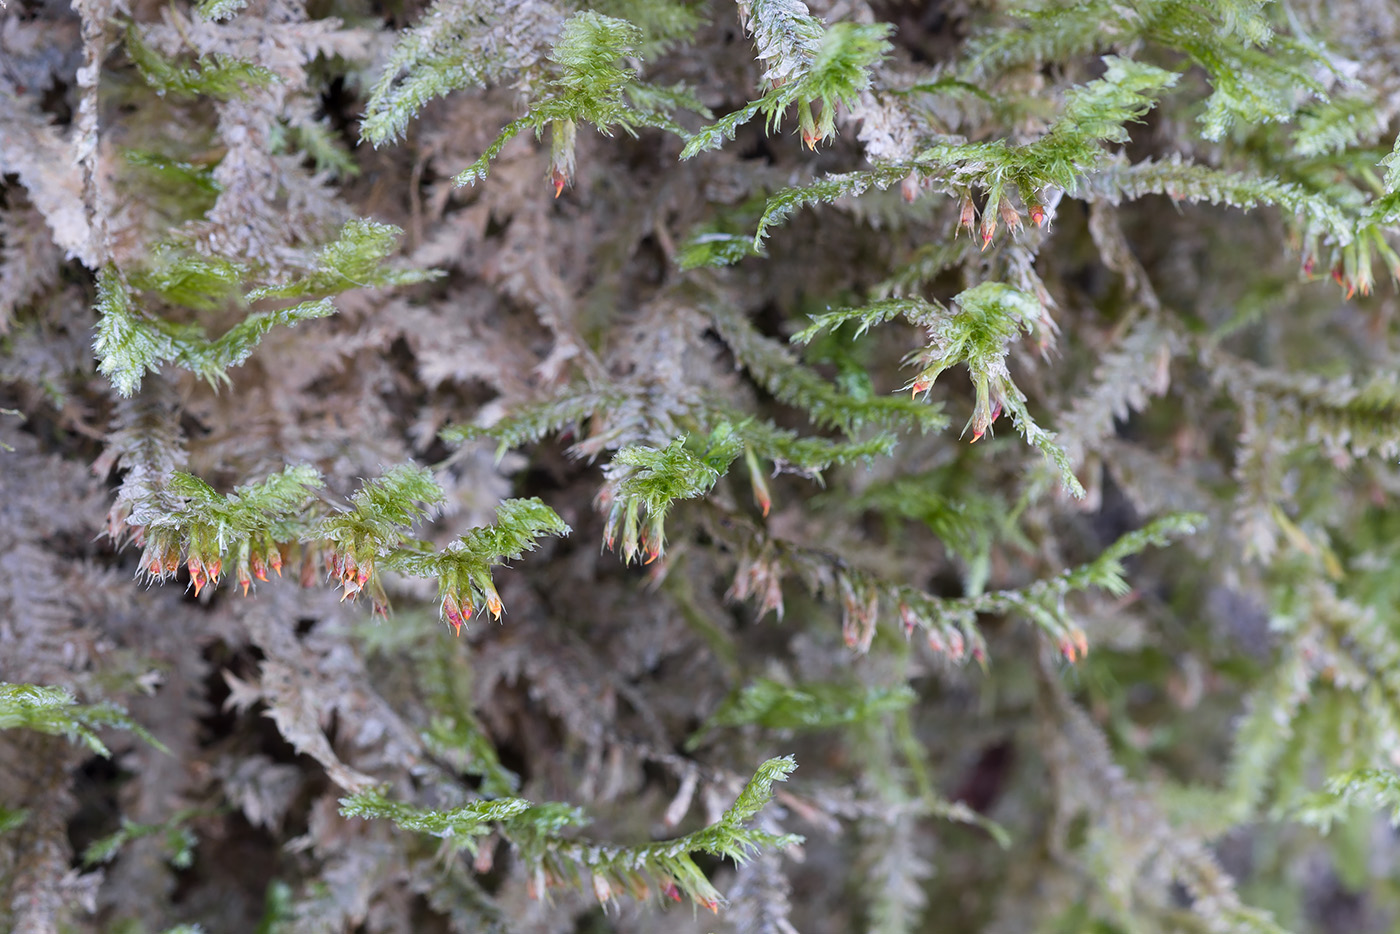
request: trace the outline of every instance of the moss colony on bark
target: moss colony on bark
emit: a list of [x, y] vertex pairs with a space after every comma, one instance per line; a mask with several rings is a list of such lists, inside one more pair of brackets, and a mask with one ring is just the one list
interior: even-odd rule
[[1400, 915], [1394, 821], [1400, 813], [1400, 414], [1394, 293], [1400, 213], [1400, 12], [1382, 0], [991, 2], [605, 0], [588, 8], [550, 0], [173, 0], [7, 0], [0, 21], [0, 929], [22, 932], [924, 932], [1391, 931]]

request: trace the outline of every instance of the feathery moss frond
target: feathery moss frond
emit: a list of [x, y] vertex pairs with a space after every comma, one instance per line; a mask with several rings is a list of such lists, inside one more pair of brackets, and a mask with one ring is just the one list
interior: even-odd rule
[[212, 198], [222, 192], [222, 185], [215, 179], [212, 169], [208, 166], [173, 159], [154, 152], [142, 150], [127, 150], [124, 155], [127, 164], [137, 167], [149, 173], [153, 180], [158, 180], [160, 188], [177, 190], [192, 200], [203, 200], [196, 197]]
[[428, 469], [411, 464], [403, 464], [392, 468], [379, 477], [367, 482], [352, 497], [349, 509], [323, 519], [305, 536], [309, 540], [326, 540], [358, 552], [376, 554], [394, 550], [413, 527], [429, 515], [431, 510], [443, 501], [444, 493]]
[[[147, 265], [125, 276], [109, 265], [100, 272], [98, 282], [99, 320], [94, 344], [101, 372], [109, 377], [120, 394], [128, 397], [139, 388], [145, 373], [169, 362], [196, 373], [213, 386], [232, 382], [226, 371], [246, 361], [263, 337], [272, 329], [332, 315], [337, 310], [328, 297], [303, 301], [293, 306], [249, 314], [218, 338], [210, 339], [200, 325], [176, 323], [137, 307], [138, 291], [150, 294], [171, 305], [208, 311], [240, 300], [237, 294], [250, 270], [227, 259], [182, 251], [166, 243], [154, 251]], [[336, 294], [352, 288], [404, 285], [436, 277], [433, 271], [388, 269], [383, 262], [397, 247], [399, 228], [358, 218], [346, 224], [338, 238], [317, 252], [314, 272], [288, 284], [251, 289], [242, 299], [252, 301]]]
[[717, 297], [704, 306], [720, 335], [755, 381], [784, 403], [804, 410], [814, 423], [823, 427], [835, 427], [850, 436], [868, 424], [884, 427], [909, 426], [924, 431], [939, 430], [947, 424], [946, 418], [936, 409], [905, 398], [876, 396], [859, 398], [842, 392], [811, 370], [797, 364], [788, 348], [760, 334], [743, 314]]
[[547, 94], [531, 104], [524, 115], [508, 124], [476, 162], [455, 177], [454, 184], [461, 187], [485, 180], [491, 163], [511, 139], [529, 128], [539, 135], [550, 126], [554, 150], [552, 172], [557, 194], [573, 173], [573, 136], [577, 123], [589, 123], [609, 137], [616, 127], [633, 136], [639, 127], [655, 127], [677, 132], [680, 128], [668, 114], [682, 108], [706, 113], [696, 97], [682, 87], [662, 88], [638, 83], [636, 70], [617, 64], [635, 53], [642, 36], [640, 30], [630, 23], [589, 11], [577, 13], [565, 20], [561, 36], [549, 55], [556, 74], [547, 86]]
[[624, 893], [644, 898], [652, 884], [664, 895], [688, 896], [698, 905], [716, 910], [724, 900], [691, 858], [699, 852], [743, 862], [761, 848], [782, 848], [802, 841], [798, 836], [773, 834], [746, 826], [771, 799], [773, 783], [785, 780], [797, 766], [790, 756], [765, 761], [734, 802], [715, 824], [681, 837], [631, 847], [578, 840], [565, 832], [586, 822], [580, 809], [558, 803], [534, 804], [518, 798], [473, 801], [452, 809], [430, 810], [391, 801], [376, 790], [341, 799], [341, 815], [366, 819], [388, 819], [406, 830], [433, 835], [475, 854], [479, 838], [494, 832], [509, 842], [526, 866], [544, 885], [565, 884], [583, 888], [585, 872], [591, 876], [591, 890], [602, 902]]
[[[890, 452], [897, 440], [885, 431], [859, 440], [839, 440], [802, 435], [793, 430], [780, 428], [768, 420], [756, 419], [722, 401], [702, 397], [677, 404], [669, 416], [686, 423], [686, 428], [706, 435], [725, 426], [753, 455], [775, 462], [782, 470], [791, 470], [816, 479], [830, 465], [850, 463]], [[644, 396], [640, 399], [620, 386], [581, 385], [565, 391], [554, 399], [517, 406], [492, 426], [451, 426], [438, 433], [444, 442], [456, 445], [487, 437], [498, 441], [497, 459], [508, 451], [568, 428], [577, 431], [589, 420], [606, 416], [626, 404], [645, 408], [652, 400]], [[603, 445], [604, 449], [618, 449], [622, 442]]]
[[856, 308], [842, 308], [813, 316], [809, 325], [791, 338], [794, 343], [807, 344], [823, 333], [835, 331], [849, 323], [855, 323], [857, 327], [853, 336], [859, 338], [872, 328], [898, 318], [904, 318], [916, 326], [929, 327], [948, 312], [942, 305], [919, 298], [887, 299]]
[[346, 507], [327, 515], [312, 495], [323, 486], [319, 473], [310, 467], [291, 467], [260, 482], [245, 484], [226, 496], [193, 475], [176, 472], [155, 500], [140, 505], [131, 520], [144, 526], [143, 572], [160, 581], [176, 573], [183, 560], [197, 593], [206, 585], [217, 586], [227, 560], [246, 596], [254, 578], [267, 581], [266, 570], [279, 572], [299, 542], [303, 547], [302, 584], [312, 585], [318, 559], [324, 556], [330, 574], [347, 599], [368, 591], [375, 611], [387, 614], [388, 602], [379, 575], [381, 569], [437, 580], [445, 617], [459, 630], [476, 606], [486, 606], [497, 619], [503, 610], [491, 577], [491, 568], [533, 550], [542, 535], [568, 535], [570, 527], [538, 499], [505, 500], [497, 508], [497, 524], [472, 530], [440, 551], [407, 536], [444, 498], [430, 470], [405, 463], [362, 485]]
[[165, 859], [173, 868], [182, 870], [190, 868], [193, 864], [197, 838], [193, 830], [187, 825], [190, 819], [200, 813], [194, 809], [182, 809], [167, 820], [157, 823], [139, 823], [123, 818], [120, 828], [115, 832], [92, 842], [83, 852], [82, 859], [86, 866], [93, 867], [113, 861], [126, 843], [155, 836], [160, 836]]
[[1360, 805], [1371, 809], [1388, 811], [1391, 826], [1400, 826], [1400, 775], [1388, 770], [1372, 769], [1355, 769], [1329, 777], [1325, 792], [1315, 796], [1300, 810], [1300, 819], [1326, 832], [1348, 806]]
[[310, 466], [288, 466], [281, 472], [240, 486], [227, 495], [219, 493], [198, 477], [178, 471], [171, 476], [158, 496], [137, 505], [131, 521], [146, 528], [140, 571], [152, 580], [163, 580], [176, 574], [182, 562], [186, 564], [197, 595], [207, 583], [216, 587], [227, 558], [246, 594], [252, 575], [266, 581], [265, 568], [281, 569], [283, 548], [303, 533], [313, 494], [324, 485], [320, 473]]
[[99, 273], [97, 307], [100, 316], [94, 341], [94, 348], [99, 360], [98, 370], [110, 380], [120, 395], [131, 396], [139, 387], [146, 372], [157, 369], [160, 364], [174, 359], [176, 352], [174, 340], [153, 322], [134, 308], [130, 291], [114, 268], [108, 267]]
[[160, 244], [152, 253], [145, 266], [127, 276], [129, 283], [135, 290], [155, 293], [164, 301], [170, 304], [202, 311], [210, 311], [223, 306], [235, 297], [243, 280], [248, 274], [247, 267], [221, 257], [200, 255], [179, 250], [170, 244]]
[[557, 27], [557, 10], [548, 4], [529, 2], [507, 5], [457, 0], [437, 0], [417, 24], [399, 35], [382, 74], [371, 89], [360, 129], [360, 138], [378, 147], [402, 138], [410, 121], [432, 100], [464, 88], [491, 84], [505, 79], [514, 69], [532, 67], [542, 58], [551, 35]]
[[1150, 547], [1162, 547], [1179, 538], [1193, 534], [1204, 525], [1204, 517], [1198, 514], [1182, 513], [1162, 517], [1135, 531], [1124, 535], [1092, 561], [1021, 589], [988, 592], [977, 596], [937, 601], [911, 588], [898, 588], [899, 602], [911, 612], [910, 619], [931, 632], [961, 626], [977, 614], [1015, 614], [1030, 620], [1044, 631], [1064, 654], [1072, 660], [1087, 651], [1083, 634], [1065, 611], [1062, 600], [1067, 594], [1097, 588], [1120, 597], [1130, 589], [1124, 577], [1123, 559]]
[[909, 707], [917, 697], [911, 689], [903, 684], [894, 687], [821, 683], [790, 685], [765, 678], [761, 678], [730, 694], [686, 743], [688, 749], [697, 749], [709, 734], [718, 728], [754, 725], [770, 730], [816, 730], [862, 723]]
[[538, 441], [548, 435], [570, 427], [576, 428], [591, 416], [619, 406], [632, 397], [619, 386], [589, 386], [572, 387], [556, 398], [517, 406], [504, 418], [490, 426], [451, 426], [439, 432], [439, 437], [448, 444], [462, 444], [482, 438], [490, 438], [499, 441], [497, 453], [498, 461], [509, 450]]
[[[796, 104], [802, 141], [811, 148], [835, 135], [836, 107], [852, 105], [860, 93], [870, 87], [870, 71], [891, 49], [888, 24], [838, 23], [825, 28], [800, 0], [747, 0], [740, 7], [746, 29], [755, 37], [759, 59], [768, 66], [762, 79], [772, 88], [766, 94], [690, 136], [681, 154], [686, 160], [704, 151], [720, 148], [726, 140], [733, 140], [739, 128], [761, 112], [765, 116], [768, 132], [775, 130], [788, 110]], [[813, 105], [821, 106], [814, 116]]]
[[[131, 396], [140, 386], [147, 372], [157, 370], [162, 363], [173, 363], [198, 374], [213, 386], [232, 382], [226, 370], [245, 361], [266, 334], [277, 326], [292, 327], [301, 322], [331, 316], [336, 310], [329, 298], [303, 303], [287, 308], [250, 314], [218, 338], [210, 340], [200, 326], [173, 323], [137, 309], [131, 288], [113, 268], [108, 267], [99, 274], [97, 308], [100, 315], [94, 341], [99, 371], [109, 378], [120, 395]], [[195, 287], [178, 273], [169, 273], [152, 281], [156, 286], [195, 292]]]
[[1042, 137], [1019, 146], [1000, 139], [992, 142], [968, 142], [952, 138], [938, 140], [920, 150], [909, 164], [897, 163], [828, 177], [812, 184], [782, 190], [770, 197], [754, 240], [756, 250], [769, 230], [800, 208], [863, 193], [872, 188], [883, 190], [916, 172], [924, 185], [951, 193], [965, 193], [978, 186], [986, 192], [982, 233], [984, 245], [992, 239], [1000, 207], [1014, 189], [1029, 207], [1046, 188], [1071, 189], [1109, 157], [1102, 143], [1124, 143], [1128, 138], [1125, 124], [1140, 119], [1155, 103], [1157, 94], [1174, 85], [1178, 76], [1159, 67], [1108, 55], [1104, 77], [1073, 89], [1067, 96], [1062, 113]]
[[1364, 140], [1374, 140], [1384, 129], [1376, 118], [1376, 101], [1370, 97], [1361, 95], [1347, 95], [1304, 108], [1299, 114], [1293, 137], [1294, 150], [1301, 157], [1321, 156], [1343, 152], [1358, 145]]
[[440, 551], [430, 552], [413, 549], [398, 549], [383, 555], [381, 563], [384, 567], [414, 576], [438, 579], [441, 615], [458, 631], [478, 608], [484, 607], [498, 620], [504, 610], [492, 579], [492, 568], [536, 548], [538, 539], [543, 535], [567, 536], [572, 530], [556, 513], [537, 498], [504, 500], [496, 508], [497, 524], [472, 530]]
[[94, 754], [109, 758], [110, 751], [97, 735], [97, 731], [111, 728], [129, 731], [156, 748], [166, 752], [166, 748], [115, 704], [106, 703], [81, 705], [66, 688], [0, 682], [0, 729], [26, 729], [67, 738], [71, 742], [80, 743]]
[[1038, 448], [1055, 464], [1066, 487], [1078, 497], [1084, 493], [1064, 450], [1054, 442], [1054, 435], [1038, 426], [1028, 411], [1024, 395], [1011, 379], [1006, 363], [1010, 342], [1024, 333], [1033, 334], [1046, 327], [1043, 309], [1036, 297], [1001, 283], [987, 282], [958, 294], [953, 301], [958, 310], [952, 314], [944, 306], [921, 299], [889, 299], [861, 308], [842, 309], [816, 316], [810, 326], [794, 336], [794, 341], [807, 342], [819, 334], [853, 321], [858, 323], [857, 336], [873, 326], [900, 316], [927, 330], [930, 345], [912, 356], [921, 370], [906, 388], [915, 394], [927, 393], [941, 373], [959, 363], [967, 366], [977, 395], [973, 414], [964, 430], [972, 429], [974, 442], [988, 432], [1005, 408], [1028, 443]]
[[674, 501], [699, 497], [709, 491], [744, 449], [730, 425], [724, 422], [693, 452], [687, 449], [688, 438], [683, 435], [662, 449], [641, 445], [623, 447], [604, 470], [606, 481], [599, 502], [608, 509], [605, 543], [608, 548], [619, 547], [624, 560], [629, 563], [641, 553], [645, 553], [648, 565], [660, 557], [665, 549], [665, 517]]
[[910, 166], [902, 165], [882, 166], [869, 170], [829, 175], [818, 181], [804, 186], [785, 189], [769, 197], [752, 242], [752, 249], [757, 252], [771, 229], [784, 222], [796, 211], [817, 204], [829, 204], [843, 197], [856, 197], [873, 188], [882, 191], [902, 181], [909, 175]]
[[167, 59], [145, 42], [137, 25], [130, 24], [125, 35], [125, 46], [127, 53], [145, 81], [160, 95], [171, 94], [191, 97], [205, 95], [221, 98], [231, 98], [246, 94], [248, 88], [267, 85], [279, 79], [276, 73], [261, 65], [221, 55], [200, 59], [193, 65], [183, 65]]
[[1288, 120], [1298, 108], [1302, 94], [1323, 97], [1323, 88], [1316, 73], [1331, 66], [1323, 54], [1307, 44], [1275, 35], [1262, 10], [1264, 4], [1251, 2], [1199, 4], [1184, 0], [1155, 0], [1138, 8], [1094, 0], [1082, 3], [1048, 3], [1019, 13], [1022, 23], [988, 31], [973, 41], [964, 75], [970, 81], [984, 80], [991, 74], [1087, 54], [1092, 51], [1119, 48], [1144, 40], [1182, 53], [1204, 70], [1213, 89], [1200, 116], [1204, 138], [1217, 141], [1235, 124], [1253, 125]]
[[718, 267], [732, 265], [748, 257], [762, 255], [753, 245], [753, 238], [747, 235], [711, 230], [701, 230], [693, 233], [682, 245], [675, 258], [677, 267], [682, 271], [705, 267]]
[[392, 225], [356, 218], [345, 224], [336, 239], [320, 249], [315, 258], [315, 269], [307, 276], [284, 285], [259, 287], [249, 292], [246, 297], [249, 302], [277, 298], [284, 299], [337, 293], [356, 288], [389, 287], [420, 282], [435, 278], [440, 274], [432, 270], [394, 269], [385, 267], [385, 260], [397, 250], [402, 230]]
[[1191, 163], [1175, 154], [1165, 159], [1130, 163], [1118, 157], [1076, 185], [1071, 191], [1083, 197], [1101, 197], [1114, 204], [1137, 199], [1149, 194], [1164, 194], [1175, 200], [1224, 204], [1246, 210], [1263, 205], [1275, 205], [1287, 213], [1295, 215], [1333, 237], [1341, 244], [1349, 243], [1354, 235], [1355, 222], [1347, 217], [1335, 203], [1294, 184]]
[[337, 178], [352, 178], [360, 174], [360, 168], [354, 158], [334, 132], [320, 121], [310, 121], [277, 126], [273, 132], [272, 147], [274, 151], [300, 152], [312, 161], [316, 172]]

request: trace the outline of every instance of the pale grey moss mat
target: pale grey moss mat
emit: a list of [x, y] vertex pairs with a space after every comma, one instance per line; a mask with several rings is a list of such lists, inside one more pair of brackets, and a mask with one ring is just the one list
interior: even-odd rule
[[1391, 932], [1397, 924], [1400, 792], [1400, 391], [1395, 383], [1400, 13], [1387, 2], [853, 2], [618, 0], [579, 6], [537, 0], [6, 2], [0, 22], [0, 930], [36, 934], [516, 932], [520, 933]]

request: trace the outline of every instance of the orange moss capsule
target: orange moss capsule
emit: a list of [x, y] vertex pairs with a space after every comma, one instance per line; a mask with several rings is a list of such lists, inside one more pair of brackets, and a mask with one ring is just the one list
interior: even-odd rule
[[1045, 209], [1042, 203], [1033, 195], [1026, 199], [1030, 220], [1037, 227], [1043, 227], [1046, 217]]
[[1011, 204], [1009, 200], [1003, 199], [998, 205], [1002, 221], [1009, 230], [1013, 232], [1019, 229], [1022, 225], [1022, 221], [1018, 210]]
[[994, 238], [997, 222], [995, 214], [990, 211], [984, 211], [981, 227], [981, 236], [982, 244], [981, 249], [985, 251]]
[[963, 193], [960, 208], [958, 230], [965, 229], [972, 232], [976, 224], [976, 211], [974, 202], [970, 191]]

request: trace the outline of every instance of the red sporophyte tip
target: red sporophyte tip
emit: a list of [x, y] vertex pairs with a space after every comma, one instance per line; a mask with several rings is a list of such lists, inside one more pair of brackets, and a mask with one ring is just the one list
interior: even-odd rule
[[1001, 209], [1001, 205], [990, 201], [984, 206], [980, 230], [983, 251], [991, 243], [996, 231], [998, 215]]
[[771, 495], [762, 476], [756, 473], [751, 473], [751, 487], [755, 502], [758, 506], [763, 517], [767, 518], [771, 510], [772, 502]]
[[459, 603], [452, 594], [447, 594], [443, 600], [443, 611], [449, 624], [453, 627], [455, 636], [460, 636], [461, 629], [466, 622], [460, 611]]
[[1305, 258], [1302, 267], [1303, 274], [1310, 277], [1313, 273], [1315, 266], [1315, 262], [1313, 257], [1310, 256]]
[[248, 594], [251, 583], [251, 578], [248, 568], [244, 565], [240, 564], [236, 571], [236, 579], [238, 584], [242, 587], [245, 598]]
[[279, 549], [274, 549], [269, 553], [268, 566], [272, 568], [280, 578], [283, 565], [283, 559]]
[[196, 557], [192, 556], [187, 559], [187, 568], [189, 572], [191, 582], [194, 587], [196, 597], [198, 597], [203, 588], [207, 582], [206, 574], [202, 562]]
[[965, 643], [962, 634], [956, 630], [952, 630], [949, 634], [949, 654], [956, 659], [961, 659], [965, 652]]
[[1030, 220], [1038, 227], [1042, 227], [1045, 219], [1045, 212], [1043, 206], [1034, 203], [1030, 208]]
[[759, 507], [764, 518], [768, 517], [771, 509], [772, 499], [758, 459], [751, 450], [747, 450], [745, 454], [751, 486], [751, 491], [755, 502]]
[[552, 174], [552, 183], [554, 190], [554, 197], [557, 199], [561, 194], [568, 180], [568, 175], [560, 171], [555, 170]]
[[262, 555], [254, 550], [249, 557], [249, 563], [252, 575], [261, 581], [266, 582], [268, 579], [266, 575], [266, 564]]
[[698, 904], [712, 911], [712, 913], [718, 914], [718, 902], [716, 899], [705, 897], [701, 897], [696, 899]]
[[664, 549], [664, 531], [657, 525], [651, 525], [641, 530], [640, 541], [642, 553], [646, 556], [643, 565], [649, 565], [655, 562], [661, 555]]
[[1002, 200], [999, 205], [1000, 214], [1003, 222], [1007, 227], [1009, 231], [1013, 231], [1017, 230], [1021, 227], [1022, 223], [1019, 213], [1015, 207], [1007, 200]]
[[916, 398], [922, 392], [927, 392], [931, 387], [933, 381], [922, 376], [916, 378], [911, 386], [912, 394], [911, 398]]
[[802, 133], [802, 140], [809, 150], [815, 151], [816, 145], [822, 138], [813, 129], [811, 131], [804, 129]]
[[903, 198], [906, 203], [912, 203], [916, 201], [920, 192], [920, 181], [919, 176], [915, 173], [910, 173], [901, 183], [901, 193]]

